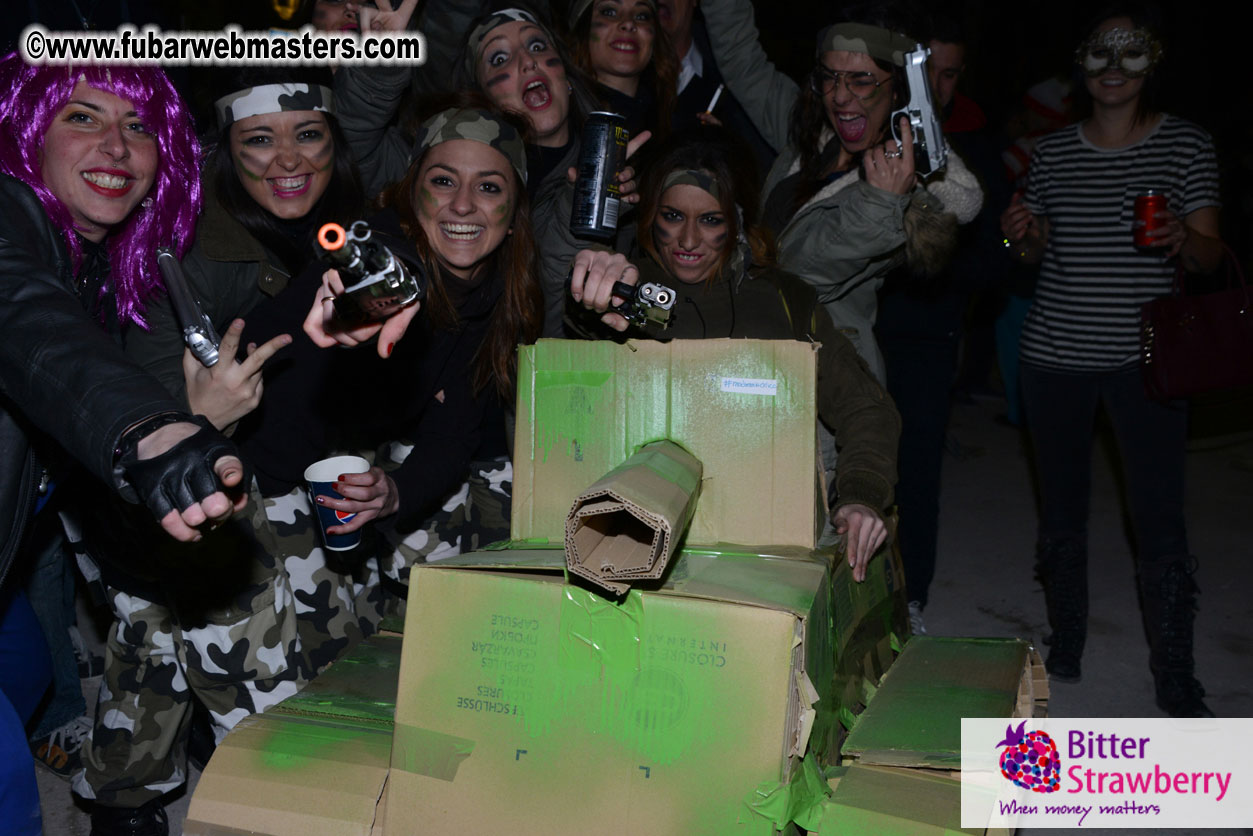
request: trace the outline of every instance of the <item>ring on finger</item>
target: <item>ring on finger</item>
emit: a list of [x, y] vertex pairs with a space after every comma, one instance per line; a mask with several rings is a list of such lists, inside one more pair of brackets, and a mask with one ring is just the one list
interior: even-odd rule
[[320, 303], [324, 303], [328, 301], [333, 301], [335, 297], [333, 294], [327, 294], [320, 299]]
[[897, 150], [895, 151], [886, 151], [884, 154], [885, 158], [900, 158], [902, 155], [902, 151]]

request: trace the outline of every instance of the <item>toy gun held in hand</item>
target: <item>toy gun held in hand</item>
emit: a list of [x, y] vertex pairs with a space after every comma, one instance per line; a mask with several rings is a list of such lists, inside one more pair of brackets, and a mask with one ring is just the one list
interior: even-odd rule
[[199, 362], [206, 368], [214, 366], [218, 361], [220, 339], [210, 319], [205, 315], [193, 293], [173, 249], [169, 247], [158, 247], [156, 251], [158, 265], [185, 343]]
[[425, 276], [416, 268], [409, 268], [379, 240], [366, 222], [360, 219], [346, 229], [336, 223], [327, 223], [319, 230], [315, 247], [318, 255], [337, 269], [345, 283], [345, 291], [333, 299], [337, 314], [346, 321], [375, 321], [387, 318], [408, 304], [423, 299], [426, 291]]
[[[673, 307], [677, 299], [677, 293], [672, 289], [659, 283], [649, 282], [633, 285], [620, 281], [614, 283], [612, 296], [625, 300], [619, 305], [611, 305], [609, 311], [624, 317], [631, 325], [642, 326], [649, 322], [659, 325], [662, 329], [669, 327]], [[573, 274], [573, 268], [566, 278], [567, 295], [571, 286]]]
[[892, 136], [900, 143], [901, 138], [899, 121], [903, 117], [908, 117], [914, 145], [916, 173], [923, 178], [936, 173], [944, 168], [947, 161], [948, 149], [942, 133], [940, 121], [933, 105], [925, 64], [931, 50], [918, 43], [914, 51], [905, 54], [905, 68], [909, 97], [909, 101], [905, 108], [894, 112], [891, 117]]

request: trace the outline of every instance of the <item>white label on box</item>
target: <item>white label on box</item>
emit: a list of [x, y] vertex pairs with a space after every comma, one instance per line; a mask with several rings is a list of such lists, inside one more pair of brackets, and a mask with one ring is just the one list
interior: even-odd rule
[[722, 377], [720, 386], [721, 391], [739, 393], [760, 395], [773, 397], [777, 395], [778, 383], [776, 379], [762, 379], [734, 378]]

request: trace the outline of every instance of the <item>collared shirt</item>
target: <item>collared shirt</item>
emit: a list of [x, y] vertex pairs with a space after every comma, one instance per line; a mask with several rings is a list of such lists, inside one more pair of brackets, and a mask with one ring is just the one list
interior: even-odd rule
[[686, 54], [682, 59], [677, 82], [677, 92], [681, 93], [690, 81], [695, 77], [703, 76], [703, 57], [697, 44], [693, 41]]

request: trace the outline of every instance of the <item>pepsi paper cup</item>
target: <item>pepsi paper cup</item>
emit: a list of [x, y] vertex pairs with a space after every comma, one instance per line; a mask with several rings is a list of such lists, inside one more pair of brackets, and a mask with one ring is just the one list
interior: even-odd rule
[[367, 472], [371, 467], [366, 459], [356, 456], [339, 456], [321, 460], [309, 466], [303, 475], [308, 485], [311, 504], [315, 510], [321, 535], [327, 549], [335, 551], [347, 551], [357, 546], [361, 538], [360, 529], [347, 534], [327, 535], [327, 528], [343, 524], [352, 520], [357, 514], [337, 510], [318, 504], [315, 497], [321, 495], [339, 499], [345, 498], [331, 487], [341, 474]]

